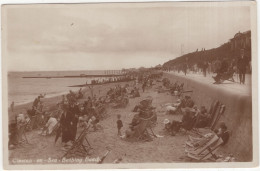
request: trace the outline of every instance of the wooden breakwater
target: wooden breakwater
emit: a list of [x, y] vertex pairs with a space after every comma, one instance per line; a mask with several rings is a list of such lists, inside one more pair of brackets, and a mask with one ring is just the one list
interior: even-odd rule
[[42, 78], [46, 79], [57, 78], [85, 78], [102, 77], [114, 77], [125, 76], [126, 73], [121, 70], [108, 70], [104, 71], [101, 75], [101, 73], [97, 74], [92, 73], [88, 74], [72, 75], [56, 76], [25, 76], [21, 78]]
[[68, 76], [35, 76], [21, 77], [24, 78], [44, 78], [48, 79], [53, 78], [81, 78], [88, 77], [86, 78], [93, 77], [114, 77], [123, 76], [126, 74], [116, 74], [118, 75], [112, 74], [114, 75], [82, 75], [76, 76], [78, 75], [72, 76], [74, 75]]

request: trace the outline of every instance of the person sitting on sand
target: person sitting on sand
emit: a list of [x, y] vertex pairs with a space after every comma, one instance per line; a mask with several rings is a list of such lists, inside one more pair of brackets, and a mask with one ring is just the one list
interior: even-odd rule
[[133, 91], [135, 92], [134, 93], [132, 97], [140, 97], [140, 93], [138, 89]]
[[58, 115], [53, 115], [55, 116], [51, 116], [44, 127], [41, 133], [39, 134], [42, 135], [50, 135], [53, 131], [55, 127], [58, 122], [58, 118], [57, 120]]
[[192, 108], [193, 107], [195, 103], [194, 102], [189, 95], [188, 98], [186, 102], [186, 107]]
[[185, 97], [181, 99], [181, 108], [185, 108], [186, 106], [187, 101], [188, 97], [189, 96], [185, 96]]
[[195, 112], [193, 109], [189, 108], [185, 108], [184, 114], [182, 118], [182, 128], [184, 128], [186, 130], [191, 130], [193, 127], [196, 121]]
[[179, 131], [181, 128], [181, 122], [173, 120], [174, 121], [170, 122], [169, 119], [165, 119], [164, 122], [164, 126], [165, 124], [164, 130], [165, 130], [171, 134], [169, 135], [175, 136], [178, 131], [179, 133]]
[[94, 114], [91, 118], [91, 123], [93, 126], [94, 131], [98, 130], [97, 129], [97, 124], [99, 123], [99, 119], [96, 114], [94, 117]]
[[79, 117], [79, 119], [78, 123], [79, 127], [83, 127], [88, 125], [88, 122], [90, 118], [89, 119], [88, 115], [84, 114], [83, 115]]
[[181, 100], [179, 99], [175, 102], [177, 103], [168, 103], [163, 106], [166, 106], [166, 114], [174, 114], [177, 110], [177, 109], [181, 104]]
[[96, 110], [96, 108], [93, 104], [92, 106], [89, 110], [88, 118], [91, 119], [91, 123], [93, 126], [95, 132], [97, 129], [97, 127], [96, 127], [100, 120], [100, 117]]
[[221, 122], [218, 129], [214, 130], [214, 131], [217, 135], [218, 137], [222, 138], [223, 142], [222, 145], [226, 145], [224, 144], [228, 141], [229, 137], [229, 132], [228, 132], [226, 124], [223, 122]]
[[29, 121], [28, 120], [26, 116], [23, 114], [21, 113], [17, 115], [16, 120], [17, 125], [17, 129], [19, 129], [25, 124]]
[[39, 96], [36, 98], [35, 99], [33, 103], [33, 107], [37, 107], [40, 101], [40, 96]]
[[207, 112], [207, 110], [205, 106], [201, 106], [200, 110], [196, 113], [196, 122], [194, 126], [196, 128], [203, 128], [207, 126], [208, 126], [210, 120], [210, 116]]
[[192, 108], [193, 107], [195, 103], [194, 102], [191, 98], [190, 96], [184, 96], [186, 97], [182, 100], [181, 104], [182, 106], [180, 107], [184, 108], [187, 107]]
[[131, 91], [130, 96], [130, 97], [135, 98], [136, 97], [140, 97], [140, 95], [139, 91], [137, 87], [133, 87], [135, 88]]

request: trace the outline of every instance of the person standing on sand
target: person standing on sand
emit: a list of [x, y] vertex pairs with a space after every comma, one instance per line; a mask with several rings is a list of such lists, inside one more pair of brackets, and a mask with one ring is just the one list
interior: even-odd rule
[[69, 144], [71, 140], [72, 141], [73, 141], [73, 137], [72, 130], [73, 120], [74, 116], [72, 112], [69, 111], [69, 107], [68, 105], [64, 105], [63, 108], [63, 113], [61, 117], [60, 121], [62, 132], [62, 142], [64, 146], [69, 145], [72, 145], [70, 144]]
[[121, 120], [121, 116], [119, 113], [117, 116], [118, 121], [117, 119], [117, 124], [118, 134], [116, 135], [121, 136], [121, 129], [123, 126], [123, 124]]
[[11, 112], [15, 111], [14, 110], [14, 102], [13, 100], [10, 106]]
[[78, 104], [73, 103], [70, 107], [70, 111], [74, 116], [72, 119], [72, 128], [71, 126], [72, 130], [72, 141], [75, 141], [76, 137], [77, 129], [78, 119], [79, 121], [80, 110]]

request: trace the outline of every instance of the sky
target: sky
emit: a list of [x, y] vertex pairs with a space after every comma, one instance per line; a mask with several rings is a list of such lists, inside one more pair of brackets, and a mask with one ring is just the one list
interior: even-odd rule
[[183, 53], [189, 53], [202, 48], [208, 49], [217, 47], [226, 42], [238, 32], [242, 32], [250, 30], [250, 8], [243, 6], [226, 6], [222, 5], [216, 6], [179, 6], [172, 3], [159, 4], [154, 3], [138, 4], [140, 3], [126, 4], [121, 4], [114, 3], [110, 4], [88, 4], [44, 5], [20, 5], [5, 6], [3, 12], [3, 49], [7, 63], [7, 67], [9, 71], [32, 71], [55, 70], [96, 70], [117, 69], [139, 67], [149, 67], [164, 63], [181, 55], [181, 45]]

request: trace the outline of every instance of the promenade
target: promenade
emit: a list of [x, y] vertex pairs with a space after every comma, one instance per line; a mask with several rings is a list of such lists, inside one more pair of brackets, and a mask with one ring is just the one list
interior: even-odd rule
[[208, 72], [205, 78], [202, 73], [191, 73], [191, 72], [185, 75], [183, 72], [176, 72], [173, 71], [169, 72], [165, 72], [167, 73], [179, 76], [180, 77], [186, 78], [189, 79], [194, 80], [203, 84], [209, 85], [216, 89], [218, 89], [228, 91], [233, 94], [233, 93], [242, 95], [251, 96], [252, 93], [251, 92], [252, 86], [251, 75], [246, 73], [245, 84], [239, 84], [239, 79], [238, 74], [234, 74], [233, 79], [234, 77], [235, 82], [227, 81], [227, 80], [225, 81], [221, 84], [212, 84], [216, 81], [211, 77], [217, 75], [215, 74], [208, 74]]

